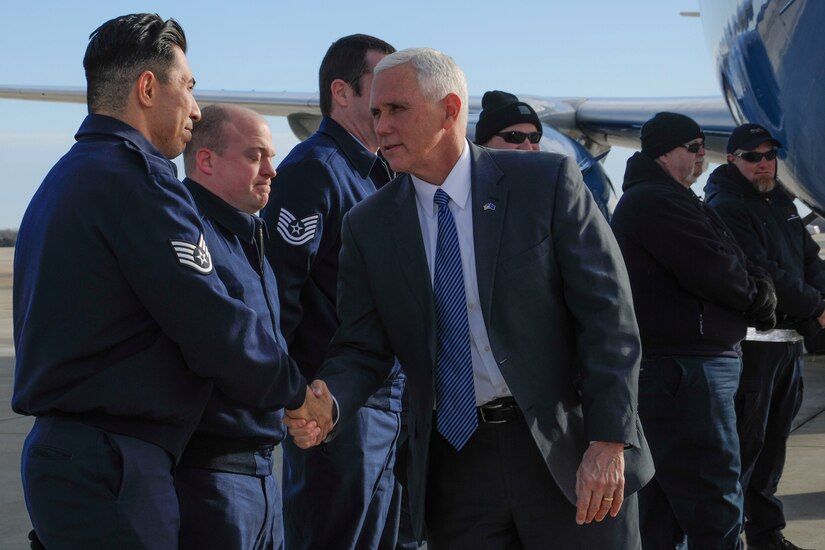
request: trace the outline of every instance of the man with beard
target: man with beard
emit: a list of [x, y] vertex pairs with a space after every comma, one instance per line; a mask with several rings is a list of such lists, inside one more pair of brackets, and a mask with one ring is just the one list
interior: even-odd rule
[[704, 155], [704, 133], [694, 120], [678, 113], [659, 112], [641, 128], [641, 151], [628, 158], [623, 187], [624, 193], [615, 209], [611, 224], [628, 269], [643, 350], [639, 384], [639, 412], [657, 471], [652, 481], [639, 492], [640, 528], [643, 548], [674, 548], [687, 537], [691, 548], [740, 549], [742, 494], [739, 479], [740, 464], [734, 400], [740, 373], [739, 343], [745, 335], [749, 320], [764, 328], [773, 327], [773, 288], [765, 272], [750, 267], [744, 254], [723, 223], [690, 189], [698, 162]]
[[802, 402], [803, 336], [816, 334], [825, 324], [825, 263], [819, 257], [819, 247], [809, 235], [788, 193], [776, 183], [777, 149], [783, 147], [766, 129], [755, 124], [743, 124], [732, 133], [727, 146], [727, 164], [719, 167], [711, 174], [705, 189], [707, 201], [724, 220], [751, 261], [767, 270], [774, 280], [778, 299], [776, 311], [777, 325], [775, 329], [763, 332], [750, 327], [742, 347], [743, 370], [736, 402], [742, 464], [741, 478], [745, 499], [745, 532], [749, 549], [770, 550], [791, 550], [799, 548], [781, 536], [785, 521], [781, 503], [775, 494], [785, 461], [786, 445], [792, 422]]

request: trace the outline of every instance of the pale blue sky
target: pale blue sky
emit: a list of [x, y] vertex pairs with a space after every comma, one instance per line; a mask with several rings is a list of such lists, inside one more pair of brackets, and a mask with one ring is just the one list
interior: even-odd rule
[[[488, 89], [503, 89], [514, 93], [562, 97], [658, 97], [719, 95], [714, 63], [706, 48], [700, 19], [680, 17], [678, 12], [699, 10], [699, 0], [525, 0], [518, 2], [478, 0], [471, 2], [421, 0], [405, 2], [328, 1], [188, 1], [140, 2], [121, 0], [78, 0], [74, 2], [37, 2], [16, 0], [4, 6], [5, 25], [0, 37], [0, 85], [85, 85], [82, 61], [89, 33], [106, 20], [125, 13], [152, 12], [179, 20], [189, 40], [189, 60], [200, 89], [317, 92], [317, 66], [330, 43], [340, 36], [357, 32], [376, 35], [401, 48], [417, 46], [435, 47], [453, 56], [467, 75], [470, 94], [480, 96]], [[86, 113], [85, 106], [0, 100], [0, 228], [17, 228], [28, 201], [50, 167], [71, 146], [73, 135]], [[295, 142], [283, 119], [270, 118], [279, 160]], [[620, 185], [628, 150], [613, 149], [606, 166], [615, 185]]]

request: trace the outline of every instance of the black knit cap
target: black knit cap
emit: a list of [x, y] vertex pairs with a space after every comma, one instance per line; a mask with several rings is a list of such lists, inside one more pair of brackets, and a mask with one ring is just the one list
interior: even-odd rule
[[476, 127], [475, 144], [484, 144], [501, 130], [512, 125], [525, 122], [535, 125], [538, 131], [542, 132], [542, 125], [536, 113], [531, 106], [519, 100], [517, 96], [506, 92], [496, 90], [486, 92], [482, 99], [482, 109]]
[[691, 118], [681, 114], [669, 112], [660, 112], [643, 125], [641, 131], [642, 153], [651, 158], [655, 159], [669, 152], [677, 147], [697, 138], [704, 138], [704, 134], [698, 124]]
[[747, 123], [739, 126], [734, 130], [729, 138], [727, 145], [727, 153], [731, 154], [740, 149], [747, 151], [753, 150], [761, 144], [765, 142], [772, 142], [775, 146], [779, 148], [783, 147], [779, 141], [773, 138], [769, 132], [763, 127], [756, 124]]

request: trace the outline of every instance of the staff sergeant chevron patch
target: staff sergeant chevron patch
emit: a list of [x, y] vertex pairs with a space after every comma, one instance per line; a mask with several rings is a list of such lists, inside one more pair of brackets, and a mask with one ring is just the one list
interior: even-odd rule
[[282, 207], [279, 212], [277, 227], [277, 231], [288, 244], [297, 246], [302, 245], [312, 240], [316, 233], [317, 227], [319, 222], [320, 214], [315, 214], [299, 219], [287, 210]]
[[203, 274], [208, 274], [212, 272], [211, 256], [205, 242], [201, 233], [197, 245], [186, 241], [174, 240], [169, 241], [180, 264]]

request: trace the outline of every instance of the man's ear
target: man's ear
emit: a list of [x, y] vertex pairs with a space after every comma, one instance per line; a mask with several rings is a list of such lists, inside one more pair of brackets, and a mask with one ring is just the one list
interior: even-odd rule
[[201, 148], [195, 152], [196, 168], [197, 166], [198, 171], [206, 175], [212, 175], [214, 170], [214, 156], [212, 151], [206, 148]]
[[446, 130], [457, 124], [460, 115], [462, 104], [460, 97], [456, 93], [451, 93], [446, 95], [442, 101], [444, 112], [444, 121], [443, 126]]
[[158, 81], [152, 71], [146, 70], [139, 75], [136, 84], [138, 101], [141, 106], [146, 107], [150, 107], [153, 105], [157, 92]]
[[331, 97], [333, 103], [341, 107], [348, 107], [350, 96], [353, 92], [352, 88], [343, 79], [334, 79], [330, 85]]

